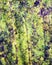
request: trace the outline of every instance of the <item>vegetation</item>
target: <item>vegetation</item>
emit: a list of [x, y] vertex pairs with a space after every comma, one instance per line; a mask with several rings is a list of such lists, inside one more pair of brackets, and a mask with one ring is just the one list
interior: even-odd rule
[[0, 65], [52, 65], [52, 6], [51, 8], [52, 4], [52, 0], [0, 0]]

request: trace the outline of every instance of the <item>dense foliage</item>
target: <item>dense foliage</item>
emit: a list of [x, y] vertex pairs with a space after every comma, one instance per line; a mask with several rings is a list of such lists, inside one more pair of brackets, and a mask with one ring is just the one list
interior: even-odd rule
[[0, 0], [0, 65], [52, 65], [52, 0]]

